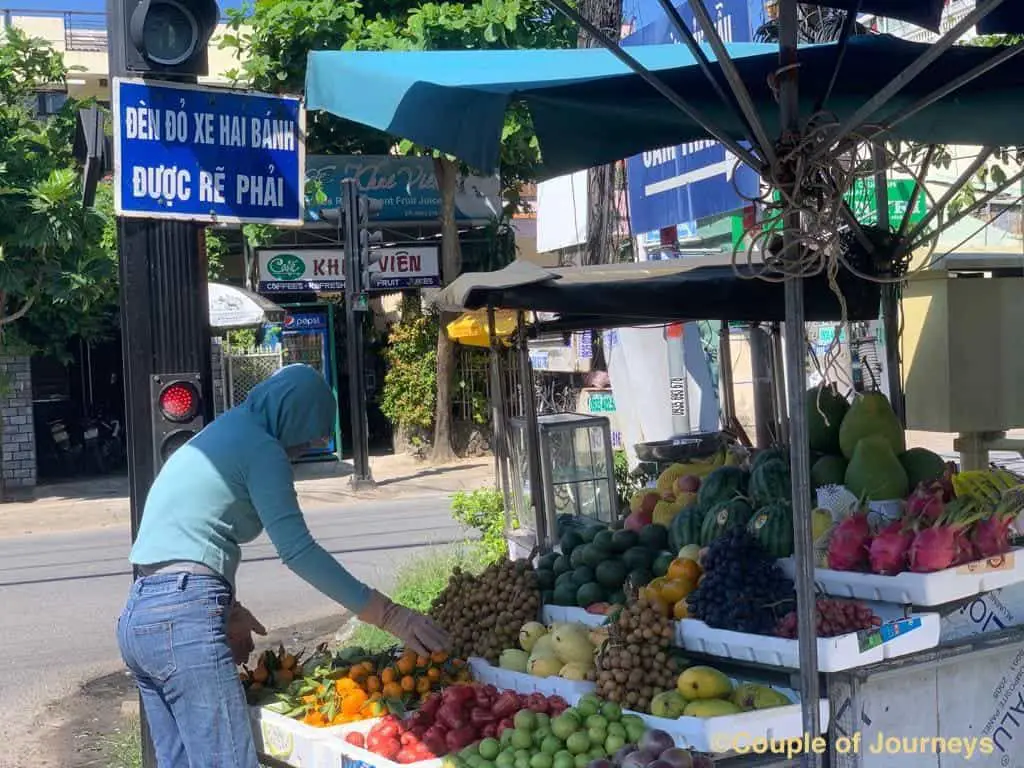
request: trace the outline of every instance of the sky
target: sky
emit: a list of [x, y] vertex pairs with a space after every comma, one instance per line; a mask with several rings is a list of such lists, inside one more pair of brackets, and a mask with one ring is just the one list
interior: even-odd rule
[[[76, 11], [95, 13], [105, 11], [106, 0], [9, 0], [5, 5], [10, 5], [18, 10], [57, 12]], [[222, 12], [228, 8], [236, 8], [242, 5], [242, 0], [218, 0]]]

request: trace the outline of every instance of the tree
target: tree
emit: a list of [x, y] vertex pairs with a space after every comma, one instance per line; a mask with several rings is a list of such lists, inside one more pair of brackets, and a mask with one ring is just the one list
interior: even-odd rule
[[[297, 92], [303, 88], [307, 52], [326, 48], [356, 50], [444, 50], [572, 47], [577, 37], [573, 26], [538, 0], [486, 0], [471, 4], [447, 2], [417, 5], [411, 2], [343, 2], [292, 0], [259, 0], [255, 6], [231, 14], [231, 33], [224, 38], [224, 45], [239, 52], [240, 69], [235, 75], [258, 89]], [[311, 153], [425, 154], [433, 158], [441, 198], [442, 274], [447, 283], [461, 273], [462, 263], [455, 209], [456, 186], [461, 167], [455, 159], [320, 112], [307, 120], [307, 150]], [[541, 157], [527, 110], [514, 107], [508, 112], [503, 133], [500, 169], [506, 216], [519, 207], [521, 184], [536, 179]], [[451, 431], [452, 384], [455, 371], [455, 346], [444, 331], [448, 318], [441, 317], [437, 345], [437, 391], [432, 459], [440, 463], [452, 458]]]

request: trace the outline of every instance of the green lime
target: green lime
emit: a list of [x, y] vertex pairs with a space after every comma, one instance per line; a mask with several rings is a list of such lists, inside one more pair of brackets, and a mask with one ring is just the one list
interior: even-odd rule
[[486, 760], [493, 761], [497, 758], [501, 750], [500, 742], [493, 738], [486, 738], [479, 743], [478, 748], [480, 756]]
[[609, 722], [605, 717], [599, 714], [593, 714], [585, 718], [585, 725], [589, 728], [596, 728], [607, 729]]
[[579, 723], [583, 722], [585, 718], [578, 709], [574, 707], [571, 707], [567, 709], [561, 714], [570, 716], [576, 719]]
[[520, 759], [526, 759], [528, 762], [532, 755], [532, 752], [528, 749], [518, 749], [514, 752], [514, 756], [517, 760]]
[[595, 760], [607, 758], [607, 754], [602, 744], [597, 744], [589, 750], [588, 755]]
[[554, 755], [553, 768], [575, 768], [575, 760], [573, 756], [566, 751], [564, 751]]
[[587, 734], [590, 740], [594, 744], [601, 744], [603, 745], [608, 736], [606, 728], [592, 727], [587, 730]]
[[551, 729], [553, 734], [560, 739], [565, 741], [579, 729], [580, 724], [577, 718], [571, 715], [567, 712], [560, 715], [551, 721]]
[[509, 747], [511, 744], [511, 740], [514, 733], [514, 729], [510, 728], [506, 728], [501, 732], [500, 739], [500, 744], [504, 747]]
[[[620, 720], [624, 726], [628, 726], [629, 724], [644, 725], [643, 720], [639, 715], [633, 714], [620, 715]], [[607, 703], [614, 707], [618, 707], [618, 705], [611, 703]], [[607, 718], [609, 713], [604, 713]], [[608, 719], [613, 720], [610, 716]], [[619, 708], [620, 714], [621, 712], [621, 708]]]
[[569, 736], [566, 742], [567, 749], [575, 755], [580, 755], [589, 751], [591, 747], [591, 743], [587, 734], [583, 732], [576, 732]]
[[608, 732], [609, 736], [617, 736], [625, 740], [627, 734], [626, 729], [620, 722], [611, 722], [608, 726]]
[[553, 756], [564, 750], [564, 742], [552, 734], [548, 734], [540, 745], [542, 751], [547, 754]]
[[530, 768], [530, 758], [520, 758], [516, 757], [513, 768]]
[[585, 717], [597, 714], [600, 710], [601, 704], [601, 700], [593, 694], [585, 694], [576, 705], [576, 709]]
[[553, 758], [551, 755], [541, 752], [533, 755], [530, 761], [531, 768], [552, 768], [553, 764]]
[[471, 757], [479, 755], [478, 749], [476, 743], [465, 748], [458, 753], [458, 757], [464, 761], [468, 761]]
[[587, 768], [591, 760], [588, 754], [585, 753], [574, 756], [574, 762], [575, 768]]
[[621, 707], [617, 704], [613, 702], [604, 702], [601, 708], [601, 714], [609, 723], [624, 720]]
[[517, 730], [533, 731], [537, 726], [537, 722], [535, 714], [531, 710], [525, 709], [516, 713], [514, 720], [514, 725]]
[[544, 728], [550, 728], [550, 718], [548, 714], [542, 713], [535, 713], [534, 715], [536, 723], [535, 727], [539, 729]]
[[495, 760], [495, 765], [499, 768], [513, 768], [515, 761], [514, 755], [511, 752], [505, 751], [500, 753], [499, 753]]
[[624, 737], [620, 735], [614, 734], [609, 731], [609, 734], [604, 743], [604, 746], [607, 753], [614, 755], [627, 743]]
[[537, 728], [533, 733], [534, 744], [539, 747], [546, 738], [552, 735], [550, 728], [546, 727], [542, 728]]
[[646, 729], [643, 723], [636, 724], [632, 722], [626, 725], [627, 735], [627, 743], [639, 743], [644, 734]]
[[[516, 728], [511, 739], [511, 745], [517, 750], [529, 750], [533, 745], [533, 739], [531, 731]], [[519, 757], [517, 752], [517, 758]]]

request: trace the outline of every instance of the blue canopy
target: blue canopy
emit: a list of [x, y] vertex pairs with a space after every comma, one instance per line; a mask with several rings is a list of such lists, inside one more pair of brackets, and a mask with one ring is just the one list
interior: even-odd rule
[[[521, 99], [531, 111], [547, 177], [603, 164], [648, 150], [709, 138], [704, 127], [681, 112], [605, 49], [426, 52], [368, 52], [316, 51], [309, 53], [306, 83], [307, 105], [453, 155], [479, 170], [497, 168], [504, 115], [510, 102]], [[898, 125], [894, 133], [902, 139], [933, 143], [1007, 146], [1024, 144], [1024, 120], [1020, 119], [1024, 90], [1024, 68], [1015, 62], [997, 67]], [[928, 46], [886, 36], [852, 37], [828, 109], [840, 118], [847, 117], [923, 53]], [[633, 47], [629, 53], [737, 141], [747, 138], [740, 120], [717, 97], [688, 49], [680, 44]], [[882, 120], [994, 57], [1003, 49], [957, 46], [943, 54], [873, 117]], [[731, 44], [727, 47], [770, 135], [778, 135], [778, 106], [768, 80], [778, 68], [778, 46], [766, 44]], [[804, 114], [828, 85], [836, 58], [835, 44], [801, 47], [800, 89]]]
[[[909, 22], [934, 31], [939, 31], [942, 12], [948, 0], [803, 0], [804, 4], [848, 10], [859, 8], [860, 13], [871, 14]], [[1024, 8], [1014, 0], [1005, 0], [1001, 6], [987, 15], [978, 26], [978, 34], [1024, 34]]]

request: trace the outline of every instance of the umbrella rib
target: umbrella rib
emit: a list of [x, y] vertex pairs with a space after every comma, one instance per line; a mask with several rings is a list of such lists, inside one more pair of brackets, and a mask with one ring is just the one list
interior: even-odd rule
[[[995, 151], [995, 147], [983, 147], [981, 151], [971, 163], [927, 212], [920, 222], [907, 234], [906, 242], [910, 243], [918, 240], [934, 218], [940, 214], [965, 184], [969, 183], [981, 167], [985, 164]], [[906, 251], [910, 250], [909, 246]]]
[[863, 0], [856, 0], [855, 4], [847, 13], [838, 42], [838, 47], [831, 77], [829, 83], [814, 109], [815, 113], [822, 111], [827, 104], [838, 80], [838, 76], [848, 48], [849, 40], [852, 35]]
[[592, 38], [598, 42], [679, 110], [701, 125], [712, 137], [724, 145], [736, 156], [756, 171], [761, 172], [764, 166], [754, 154], [743, 147], [695, 107], [685, 101], [652, 72], [641, 64], [595, 25], [582, 17], [577, 11], [566, 4], [564, 0], [545, 0], [558, 11], [585, 30]]
[[[988, 0], [985, 4], [977, 6], [937, 41], [929, 46], [919, 57], [891, 80], [839, 127], [833, 137], [833, 142], [838, 143], [860, 126], [894, 96], [901, 91], [915, 78], [949, 49], [969, 30], [975, 26], [990, 13], [1001, 5], [1006, 0]], [[817, 154], [823, 154], [829, 150], [826, 144]]]
[[1001, 184], [952, 218], [941, 228], [933, 232], [927, 233], [915, 240], [907, 251], [911, 251], [921, 246], [930, 239], [951, 228], [964, 219], [987, 204], [1004, 191], [1024, 178], [1024, 170], [1022, 170], [1007, 179]]
[[926, 178], [934, 157], [938, 147], [934, 144], [929, 146], [918, 173], [915, 176], [914, 186], [907, 207], [900, 224], [898, 232], [898, 236], [901, 241], [905, 240], [911, 221], [911, 217], [913, 212], [916, 207], [924, 186], [923, 181]]
[[896, 114], [868, 133], [871, 138], [885, 131], [890, 131], [926, 108], [1024, 51], [1024, 41], [1005, 49], [981, 64], [942, 85], [942, 86]]
[[776, 160], [773, 142], [769, 140], [767, 133], [761, 122], [751, 96], [708, 13], [703, 0], [694, 0], [690, 4], [691, 10], [707, 41], [715, 53], [717, 61], [750, 127], [753, 132], [762, 151], [769, 164], [774, 165]]
[[734, 112], [744, 125], [750, 141], [755, 147], [758, 143], [748, 120], [740, 107], [734, 95], [730, 96], [722, 87], [710, 66], [710, 61], [704, 51], [700, 46], [691, 30], [687, 26], [678, 10], [672, 5], [671, 0], [658, 0], [676, 31], [682, 38], [685, 45], [695, 57], [703, 73], [723, 103]]

